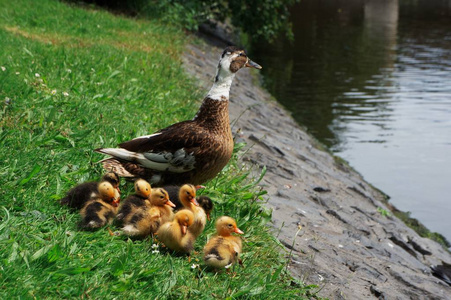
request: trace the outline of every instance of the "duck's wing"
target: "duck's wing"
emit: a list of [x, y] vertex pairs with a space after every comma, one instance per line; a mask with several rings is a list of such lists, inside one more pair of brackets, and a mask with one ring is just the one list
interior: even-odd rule
[[192, 121], [184, 121], [168, 127], [156, 133], [146, 136], [142, 136], [120, 144], [120, 148], [99, 148], [94, 151], [110, 155], [117, 159], [137, 164], [147, 169], [164, 172], [179, 173], [189, 172], [195, 168], [196, 156], [202, 155], [203, 149], [208, 147], [209, 134], [201, 128], [196, 126]]
[[120, 147], [133, 152], [147, 152], [170, 151], [175, 151], [181, 148], [192, 147], [197, 147], [199, 142], [204, 138], [204, 131], [194, 122], [190, 120], [177, 123], [172, 125], [152, 134], [138, 137], [126, 142], [119, 144]]

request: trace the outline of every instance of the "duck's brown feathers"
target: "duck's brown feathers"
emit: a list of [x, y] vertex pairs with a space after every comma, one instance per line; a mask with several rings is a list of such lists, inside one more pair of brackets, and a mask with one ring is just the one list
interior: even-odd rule
[[233, 150], [233, 140], [229, 120], [227, 98], [221, 101], [205, 98], [196, 116], [193, 120], [185, 121], [172, 125], [158, 132], [160, 134], [147, 138], [137, 138], [120, 144], [119, 146], [129, 151], [140, 153], [148, 152], [159, 153], [166, 152], [173, 153], [180, 149], [184, 149], [186, 153], [194, 156], [195, 163], [193, 169], [189, 171], [181, 173], [166, 172], [162, 171], [158, 172], [144, 167], [140, 164], [115, 158], [108, 159], [103, 161], [104, 167], [107, 169], [113, 170], [123, 176], [129, 177], [133, 176], [137, 177], [150, 178], [155, 175], [161, 175], [161, 180], [156, 184], [181, 184], [186, 182], [190, 182], [194, 184], [200, 184], [216, 176], [230, 160]]

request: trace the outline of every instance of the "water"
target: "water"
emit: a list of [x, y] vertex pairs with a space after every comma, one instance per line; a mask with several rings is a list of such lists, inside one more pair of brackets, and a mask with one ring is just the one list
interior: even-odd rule
[[295, 42], [281, 41], [272, 46], [258, 44], [253, 46], [252, 58], [264, 66], [263, 72], [266, 86], [293, 115], [298, 122], [307, 127], [309, 131], [339, 156], [345, 159], [371, 183], [389, 195], [393, 204], [402, 210], [411, 212], [411, 216], [417, 218], [431, 230], [442, 234], [451, 242], [451, 197], [449, 191], [451, 184], [451, 1], [418, 0], [414, 1], [392, 0], [328, 0], [303, 0], [291, 10]]

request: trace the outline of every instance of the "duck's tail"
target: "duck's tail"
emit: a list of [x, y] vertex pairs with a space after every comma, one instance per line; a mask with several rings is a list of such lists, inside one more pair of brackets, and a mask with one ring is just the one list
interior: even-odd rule
[[117, 159], [113, 158], [107, 158], [100, 161], [98, 162], [102, 163], [104, 169], [108, 171], [112, 171], [116, 173], [118, 176], [123, 177], [136, 177], [124, 168], [123, 163]]

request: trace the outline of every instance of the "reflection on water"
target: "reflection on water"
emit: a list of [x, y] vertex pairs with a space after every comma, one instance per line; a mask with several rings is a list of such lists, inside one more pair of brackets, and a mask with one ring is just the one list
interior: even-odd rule
[[264, 65], [265, 86], [292, 112], [294, 117], [314, 135], [336, 153], [347, 160], [369, 181], [392, 197], [391, 201], [402, 210], [409, 211], [433, 231], [441, 232], [451, 242], [451, 200], [447, 190], [451, 184], [451, 1], [431, 0], [403, 1], [399, 0], [303, 0], [291, 10], [295, 40], [293, 45], [283, 40], [274, 46], [254, 45], [252, 56]]

